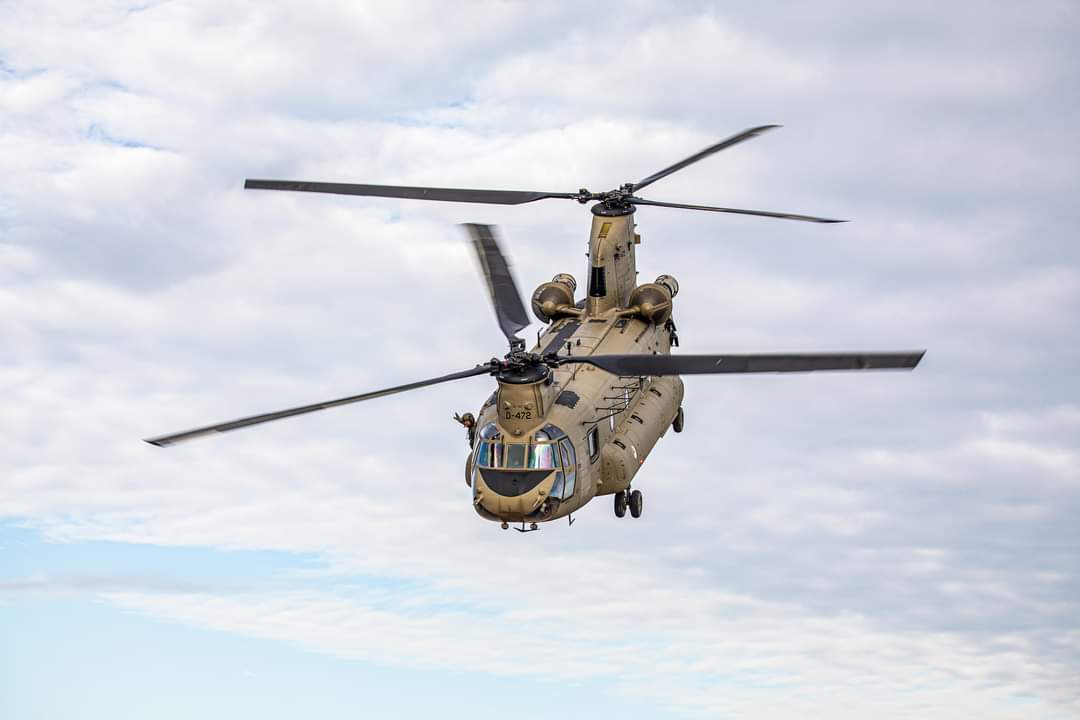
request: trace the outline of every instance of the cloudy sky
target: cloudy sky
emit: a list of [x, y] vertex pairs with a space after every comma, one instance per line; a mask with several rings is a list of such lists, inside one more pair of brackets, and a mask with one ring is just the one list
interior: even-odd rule
[[[396, 3], [64, 2], [0, 1], [0, 715], [6, 718], [373, 717], [572, 718], [600, 712], [624, 718], [1080, 718], [1080, 358], [1078, 7], [1073, 3], [703, 3]], [[458, 222], [498, 223], [524, 293], [560, 271], [582, 277], [589, 213], [559, 200], [513, 208], [242, 191], [245, 176], [564, 191], [633, 182], [736, 131], [767, 122], [786, 126], [650, 186], [647, 198], [850, 217], [839, 227], [649, 208], [638, 213], [642, 278], [670, 271], [683, 286], [675, 307], [684, 352], [929, 349], [915, 373], [687, 379], [686, 432], [664, 438], [635, 483], [646, 495], [644, 518], [615, 520], [607, 498], [535, 534], [508, 533], [474, 515], [461, 473], [466, 447], [452, 413], [477, 409], [493, 386], [486, 376], [163, 450], [139, 442], [147, 436], [456, 371], [503, 352], [503, 343]]]

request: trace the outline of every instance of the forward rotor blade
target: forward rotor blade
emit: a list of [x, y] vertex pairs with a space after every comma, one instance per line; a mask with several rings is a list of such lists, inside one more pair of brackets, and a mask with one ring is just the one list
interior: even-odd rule
[[493, 227], [488, 225], [468, 223], [463, 225], [470, 235], [486, 280], [499, 325], [511, 345], [516, 338], [516, 333], [529, 325], [529, 320], [516, 285], [510, 272], [509, 265], [496, 240]]
[[613, 374], [623, 376], [639, 376], [744, 373], [775, 373], [847, 370], [911, 369], [917, 366], [926, 351], [912, 351], [897, 353], [834, 353], [686, 355], [600, 355], [559, 357], [559, 363], [588, 363]]
[[718, 212], [759, 216], [822, 223], [838, 223], [847, 222], [847, 220], [834, 219], [796, 214], [766, 211], [708, 206], [648, 200], [637, 198], [630, 198], [630, 202], [634, 204]]
[[483, 365], [464, 371], [354, 396], [257, 415], [177, 433], [146, 439], [145, 442], [161, 447], [165, 447], [184, 441], [215, 433], [221, 433], [286, 418], [344, 405], [373, 399], [450, 381], [491, 373], [491, 366]]
[[757, 136], [772, 129], [781, 126], [773, 124], [760, 126], [746, 130], [707, 148], [677, 163], [647, 177], [632, 186], [631, 191], [637, 191], [667, 176], [717, 152]]
[[555, 193], [528, 191], [484, 190], [338, 183], [275, 180], [247, 179], [243, 187], [247, 189], [277, 190], [426, 200], [454, 202], [516, 205], [549, 198], [559, 198], [576, 199], [576, 193]]

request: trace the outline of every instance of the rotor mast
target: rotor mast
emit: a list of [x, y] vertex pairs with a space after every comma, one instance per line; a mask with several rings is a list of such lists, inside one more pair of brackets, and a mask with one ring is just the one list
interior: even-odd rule
[[592, 208], [593, 217], [589, 241], [589, 261], [586, 303], [586, 315], [592, 317], [599, 316], [611, 309], [626, 307], [630, 294], [637, 285], [636, 245], [641, 241], [635, 230], [633, 205], [613, 205], [603, 201]]

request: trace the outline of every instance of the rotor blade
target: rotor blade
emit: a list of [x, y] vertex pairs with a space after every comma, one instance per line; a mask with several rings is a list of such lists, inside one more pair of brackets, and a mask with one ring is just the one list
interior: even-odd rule
[[338, 183], [275, 180], [247, 179], [244, 185], [246, 189], [278, 190], [426, 200], [438, 201], [514, 205], [550, 198], [577, 199], [577, 193], [555, 193], [528, 191], [484, 190]]
[[146, 439], [145, 442], [161, 447], [169, 446], [180, 442], [215, 433], [220, 433], [339, 406], [373, 399], [441, 383], [490, 373], [492, 369], [488, 364], [464, 371], [354, 396], [257, 415], [177, 433]]
[[695, 355], [586, 355], [559, 357], [559, 363], [588, 363], [613, 374], [623, 376], [644, 376], [698, 374], [807, 372], [815, 371], [844, 370], [912, 369], [917, 366], [924, 354], [925, 350], [895, 353], [806, 353]]
[[744, 131], [706, 148], [699, 152], [677, 163], [647, 177], [633, 185], [630, 191], [636, 191], [717, 152], [757, 136], [772, 129], [781, 126], [773, 124], [756, 127]]
[[463, 225], [471, 237], [487, 283], [499, 325], [511, 345], [516, 338], [516, 333], [529, 325], [529, 320], [516, 285], [510, 272], [508, 262], [498, 246], [492, 226], [480, 224], [467, 223]]
[[649, 200], [638, 198], [630, 198], [629, 202], [633, 204], [708, 211], [759, 216], [822, 223], [838, 223], [847, 222], [847, 220], [834, 219], [788, 213], [784, 213], [746, 209], [728, 208]]

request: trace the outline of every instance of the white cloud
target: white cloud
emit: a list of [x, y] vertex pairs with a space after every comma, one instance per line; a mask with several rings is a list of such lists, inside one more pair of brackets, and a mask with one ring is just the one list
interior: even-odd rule
[[[446, 17], [424, 4], [390, 6], [165, 4], [133, 12], [18, 4], [0, 38], [0, 171], [17, 180], [0, 191], [0, 509], [61, 539], [316, 552], [343, 586], [356, 574], [416, 582], [414, 596], [285, 591], [265, 597], [126, 592], [108, 596], [121, 606], [186, 623], [284, 640], [321, 652], [418, 667], [454, 665], [465, 652], [473, 669], [505, 673], [509, 637], [529, 636], [542, 673], [601, 677], [688, 712], [816, 716], [903, 714], [1031, 716], [1030, 706], [1076, 712], [1078, 485], [1075, 328], [1080, 302], [1068, 192], [1077, 182], [1067, 143], [1044, 117], [1074, 115], [1061, 43], [1038, 49], [1055, 19], [973, 19], [968, 12], [862, 11], [826, 5], [773, 20], [706, 5], [679, 16], [632, 4], [606, 33], [577, 8], [471, 4]], [[640, 212], [642, 277], [673, 271], [683, 285], [676, 307], [685, 351], [930, 347], [924, 366], [910, 376], [688, 379], [688, 432], [664, 439], [638, 481], [649, 497], [644, 520], [616, 522], [602, 500], [573, 525], [513, 538], [473, 515], [461, 476], [462, 442], [451, 412], [480, 405], [491, 383], [481, 378], [163, 451], [139, 444], [138, 437], [462, 369], [500, 352], [503, 345], [456, 221], [500, 222], [524, 292], [561, 269], [581, 274], [588, 214], [573, 203], [497, 208], [242, 192], [243, 176], [567, 190], [633, 181], [744, 126], [775, 120], [789, 126], [663, 181], [655, 197], [856, 217], [851, 226], [824, 228], [657, 210]], [[972, 30], [959, 40], [937, 36], [959, 21]], [[439, 600], [490, 613], [433, 609]], [[998, 43], [1015, 22], [1014, 43]]]
[[[889, 633], [876, 630], [861, 617], [807, 618], [785, 605], [707, 591], [682, 583], [662, 591], [649, 586], [649, 577], [631, 572], [614, 579], [607, 593], [589, 593], [584, 568], [572, 570], [580, 582], [552, 588], [540, 583], [528, 587], [530, 597], [550, 602], [542, 610], [481, 612], [397, 607], [394, 598], [345, 597], [329, 593], [310, 592], [240, 597], [201, 595], [112, 593], [105, 596], [114, 604], [152, 616], [208, 628], [294, 643], [308, 649], [344, 658], [428, 668], [465, 668], [498, 676], [523, 675], [561, 681], [610, 678], [620, 693], [640, 696], [698, 716], [739, 715], [766, 707], [774, 717], [858, 717], [876, 706], [901, 716], [917, 712], [930, 717], [952, 717], [956, 711], [990, 717], [1016, 717], [1002, 705], [1037, 688], [1064, 707], [1076, 707], [1075, 694], [1056, 690], [1070, 682], [1066, 669], [1038, 657], [1021, 635], [1003, 636], [993, 645], [979, 647], [951, 633]], [[828, 707], [827, 694], [844, 698], [843, 703]], [[528, 664], [520, 663], [522, 643], [528, 646]]]

